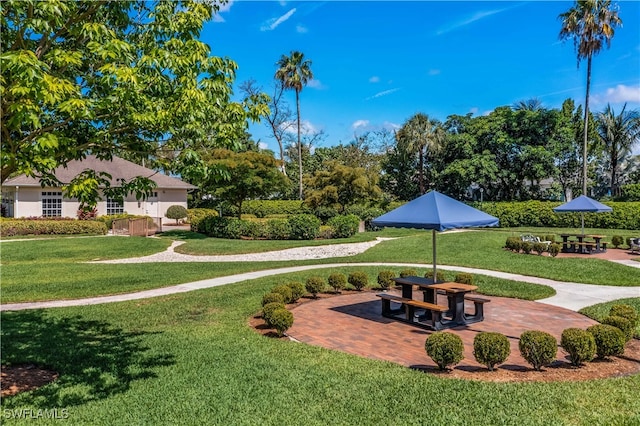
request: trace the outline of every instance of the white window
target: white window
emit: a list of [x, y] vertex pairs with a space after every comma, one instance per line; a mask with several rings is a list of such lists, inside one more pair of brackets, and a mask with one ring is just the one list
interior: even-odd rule
[[42, 217], [62, 217], [62, 191], [44, 191], [41, 193], [42, 197]]
[[123, 202], [108, 197], [107, 202], [107, 215], [121, 214], [124, 213]]

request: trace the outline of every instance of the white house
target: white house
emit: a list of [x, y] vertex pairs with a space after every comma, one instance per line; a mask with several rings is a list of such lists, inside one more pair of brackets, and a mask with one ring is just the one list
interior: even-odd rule
[[[134, 194], [129, 194], [121, 203], [111, 199], [101, 199], [97, 205], [98, 215], [125, 213], [150, 216], [154, 218], [163, 218], [171, 205], [181, 205], [187, 208], [187, 191], [198, 188], [177, 178], [168, 176], [117, 157], [113, 157], [112, 161], [103, 161], [90, 154], [83, 160], [69, 162], [66, 168], [61, 166], [54, 170], [54, 174], [62, 183], [68, 183], [74, 177], [84, 170], [89, 169], [110, 174], [114, 183], [120, 178], [128, 181], [139, 176], [148, 178], [156, 183], [156, 187], [150, 197], [145, 200], [137, 201]], [[60, 187], [42, 187], [38, 179], [21, 175], [7, 180], [2, 184], [2, 205], [8, 217], [76, 217], [79, 204], [77, 200], [64, 197]]]

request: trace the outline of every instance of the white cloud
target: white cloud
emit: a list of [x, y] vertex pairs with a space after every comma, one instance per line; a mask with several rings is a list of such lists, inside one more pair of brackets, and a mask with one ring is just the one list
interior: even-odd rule
[[265, 150], [269, 148], [268, 144], [264, 142], [259, 142], [258, 145], [261, 150]]
[[493, 10], [476, 12], [474, 15], [470, 16], [458, 21], [448, 24], [436, 31], [436, 35], [442, 35], [468, 25], [472, 23], [493, 15], [500, 13], [511, 8], [505, 8]]
[[213, 20], [215, 22], [225, 22], [224, 18], [221, 15], [221, 13], [230, 11], [230, 9], [234, 2], [234, 0], [230, 0], [226, 3], [221, 4], [217, 2], [216, 3], [218, 4], [219, 8], [218, 12], [214, 15]]
[[428, 71], [428, 75], [431, 76], [439, 75], [442, 72], [438, 69], [431, 69]]
[[299, 23], [296, 27], [296, 32], [299, 33], [303, 34], [308, 32], [308, 29], [304, 26], [300, 24]]
[[607, 89], [604, 94], [597, 94], [592, 97], [592, 103], [600, 105], [610, 103], [626, 103], [624, 102], [640, 103], [640, 86], [628, 86], [620, 84], [612, 88]]
[[354, 131], [355, 130], [362, 127], [366, 127], [370, 124], [369, 120], [356, 120], [356, 121], [352, 123], [351, 127]]
[[323, 85], [321, 81], [317, 79], [311, 79], [313, 80], [309, 80], [307, 84], [308, 87], [316, 89], [321, 90], [327, 89], [327, 86]]
[[395, 89], [391, 89], [379, 92], [365, 99], [365, 100], [369, 100], [392, 94], [393, 93], [401, 89], [397, 88], [393, 88]]
[[476, 114], [478, 113], [479, 109], [478, 107], [472, 107], [469, 111], [470, 113], [475, 115]]
[[277, 18], [273, 18], [269, 19], [262, 24], [260, 30], [263, 31], [269, 31], [273, 30], [286, 21], [296, 12], [296, 8], [293, 8], [283, 15]]
[[377, 76], [373, 76], [369, 78], [369, 82], [372, 83], [376, 83], [380, 81], [380, 78]]
[[[301, 134], [311, 134], [319, 132], [321, 130], [317, 126], [313, 125], [310, 121], [306, 120], [301, 120]], [[286, 133], [297, 134], [297, 124], [296, 120], [291, 122], [286, 122], [281, 125], [286, 127]]]

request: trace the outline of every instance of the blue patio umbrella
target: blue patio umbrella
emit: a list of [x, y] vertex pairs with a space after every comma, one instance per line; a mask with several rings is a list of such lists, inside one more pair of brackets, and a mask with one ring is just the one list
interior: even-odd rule
[[436, 231], [443, 231], [449, 229], [460, 228], [497, 226], [499, 222], [497, 218], [436, 191], [431, 191], [426, 194], [411, 201], [373, 220], [372, 224], [379, 227], [409, 228], [422, 229], [432, 229], [433, 259], [433, 271], [434, 283], [436, 279]]
[[590, 212], [594, 213], [599, 212], [611, 212], [612, 208], [584, 195], [580, 195], [580, 196], [572, 200], [553, 209], [556, 212], [581, 212], [581, 223], [582, 229], [581, 233], [584, 234], [584, 212]]

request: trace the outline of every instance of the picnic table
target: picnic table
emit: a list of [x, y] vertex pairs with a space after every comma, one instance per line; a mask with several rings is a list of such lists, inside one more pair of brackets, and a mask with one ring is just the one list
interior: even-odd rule
[[601, 241], [606, 237], [602, 235], [574, 234], [560, 234], [563, 240], [561, 252], [566, 253], [574, 253], [589, 254], [606, 252], [607, 242]]
[[[453, 282], [435, 283], [433, 279], [413, 276], [392, 279], [403, 288], [401, 297], [385, 293], [378, 294], [382, 301], [382, 312], [383, 316], [401, 320], [422, 326], [426, 325], [437, 330], [450, 327], [465, 325], [483, 320], [483, 305], [488, 299], [470, 296], [469, 293], [476, 290], [477, 286]], [[475, 309], [474, 313], [470, 315], [465, 314], [465, 299], [473, 301]], [[438, 305], [437, 300], [438, 291], [447, 295], [448, 306]], [[413, 298], [414, 285], [423, 293], [422, 301]], [[391, 306], [391, 301], [400, 304], [400, 308], [393, 310]]]

